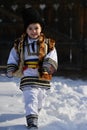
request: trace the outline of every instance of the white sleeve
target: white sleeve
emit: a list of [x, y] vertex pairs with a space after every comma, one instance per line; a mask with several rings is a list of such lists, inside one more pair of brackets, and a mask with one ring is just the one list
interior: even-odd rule
[[55, 48], [47, 54], [44, 59], [43, 64], [43, 71], [46, 71], [50, 74], [54, 73], [57, 69], [58, 67], [58, 61], [57, 52]]
[[7, 63], [8, 64], [13, 64], [18, 65], [19, 57], [18, 53], [16, 52], [15, 48], [12, 48], [10, 53], [9, 56]]
[[45, 59], [49, 58], [53, 60], [57, 63], [58, 63], [58, 61], [57, 52], [55, 48], [47, 54], [45, 58]]

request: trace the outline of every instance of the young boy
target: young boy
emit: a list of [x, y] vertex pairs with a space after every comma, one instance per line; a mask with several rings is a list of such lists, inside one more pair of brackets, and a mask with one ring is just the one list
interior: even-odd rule
[[28, 128], [32, 128], [33, 127], [38, 128], [38, 114], [42, 107], [45, 93], [46, 90], [50, 88], [50, 83], [52, 76], [52, 74], [56, 71], [58, 66], [57, 57], [57, 53], [55, 47], [55, 42], [53, 39], [47, 38], [45, 36], [42, 32], [44, 28], [44, 24], [39, 14], [36, 10], [31, 7], [26, 9], [23, 12], [24, 29], [24, 33], [21, 36], [21, 37], [15, 40], [14, 47], [12, 48], [10, 53], [9, 56], [7, 64], [7, 76], [10, 77], [11, 77], [19, 73], [19, 69], [21, 71], [22, 75], [21, 77], [20, 88], [23, 92], [24, 99], [25, 103], [26, 119], [28, 127]]

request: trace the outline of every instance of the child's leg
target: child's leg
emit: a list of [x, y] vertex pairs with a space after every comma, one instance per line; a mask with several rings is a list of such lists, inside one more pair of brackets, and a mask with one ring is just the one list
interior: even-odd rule
[[37, 88], [33, 88], [31, 86], [29, 90], [24, 90], [23, 92], [25, 104], [26, 116], [27, 123], [29, 127], [33, 127], [31, 126], [33, 125], [37, 126], [38, 122], [38, 89]]
[[38, 110], [41, 110], [44, 105], [46, 96], [46, 90], [44, 89], [39, 88], [38, 97]]

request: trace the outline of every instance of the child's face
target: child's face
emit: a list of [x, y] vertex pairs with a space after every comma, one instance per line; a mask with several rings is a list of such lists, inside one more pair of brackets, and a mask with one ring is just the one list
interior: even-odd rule
[[34, 23], [32, 24], [31, 24], [27, 27], [26, 32], [27, 33], [29, 37], [34, 39], [38, 38], [38, 35], [39, 37], [42, 30], [41, 25], [38, 23]]

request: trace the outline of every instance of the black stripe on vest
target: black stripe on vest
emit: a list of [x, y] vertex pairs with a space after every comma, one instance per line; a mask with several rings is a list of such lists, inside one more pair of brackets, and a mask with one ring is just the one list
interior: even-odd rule
[[27, 87], [30, 85], [34, 87], [39, 87], [49, 89], [50, 87], [50, 81], [48, 80], [43, 80], [35, 77], [25, 76], [27, 77], [23, 77], [21, 80], [20, 85], [20, 89], [24, 89], [22, 88]]

